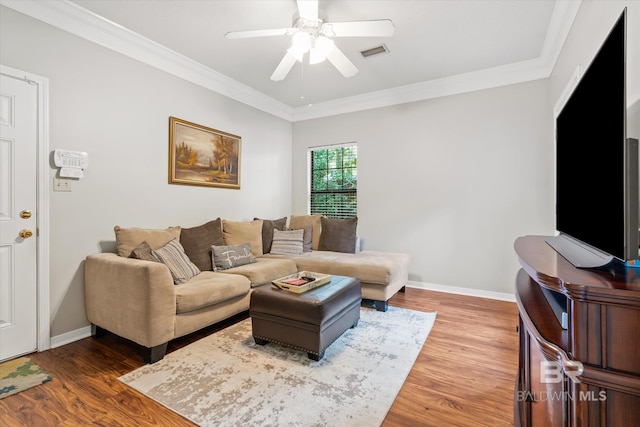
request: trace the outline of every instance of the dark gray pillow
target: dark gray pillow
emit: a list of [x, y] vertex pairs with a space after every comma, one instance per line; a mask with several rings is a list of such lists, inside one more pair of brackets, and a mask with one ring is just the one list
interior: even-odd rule
[[320, 250], [349, 253], [355, 253], [356, 238], [357, 218], [341, 219], [332, 219], [321, 217], [321, 233], [318, 248]]
[[213, 271], [212, 260], [211, 247], [215, 245], [217, 246], [224, 245], [224, 240], [222, 230], [222, 220], [218, 217], [216, 220], [210, 221], [200, 226], [191, 228], [182, 228], [180, 236], [180, 242], [183, 247], [185, 252], [191, 261], [202, 271]]
[[252, 263], [257, 262], [251, 251], [251, 245], [247, 243], [239, 245], [223, 246], [212, 246], [212, 258], [214, 271], [225, 270], [230, 268]]
[[[303, 252], [311, 252], [312, 250], [313, 228], [313, 226], [307, 226], [298, 228], [304, 230], [303, 239]], [[290, 229], [288, 230], [292, 230], [294, 229]]]
[[[263, 254], [270, 253], [272, 244], [273, 234], [273, 230], [276, 229], [280, 231], [286, 230], [286, 225], [287, 217], [282, 217], [284, 218], [273, 220], [268, 220], [262, 219], [263, 223], [262, 230], [262, 236]], [[259, 220], [262, 218], [254, 218], [254, 220]]]
[[149, 244], [145, 240], [141, 244], [134, 248], [128, 258], [157, 262], [161, 262], [152, 254], [152, 249]]

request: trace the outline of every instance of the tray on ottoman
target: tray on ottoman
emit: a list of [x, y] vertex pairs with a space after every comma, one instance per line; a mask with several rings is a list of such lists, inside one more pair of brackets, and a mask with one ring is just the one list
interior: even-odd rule
[[269, 342], [277, 343], [305, 351], [312, 360], [320, 360], [323, 356], [326, 348], [347, 330], [357, 325], [360, 317], [360, 307], [362, 299], [360, 281], [354, 277], [333, 276], [328, 284], [299, 294], [264, 286], [253, 291], [250, 302], [250, 315], [252, 323], [252, 334], [257, 344], [263, 345]]
[[331, 280], [331, 276], [326, 274], [318, 273], [307, 271], [301, 271], [272, 281], [272, 286], [281, 289], [296, 293], [302, 293], [330, 282]]

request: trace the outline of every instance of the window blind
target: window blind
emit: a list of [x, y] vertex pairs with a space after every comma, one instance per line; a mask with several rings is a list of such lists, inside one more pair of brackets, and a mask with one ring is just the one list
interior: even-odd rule
[[329, 218], [340, 219], [357, 217], [357, 145], [351, 145], [332, 148], [315, 149], [310, 151], [310, 187], [310, 214], [321, 214]]

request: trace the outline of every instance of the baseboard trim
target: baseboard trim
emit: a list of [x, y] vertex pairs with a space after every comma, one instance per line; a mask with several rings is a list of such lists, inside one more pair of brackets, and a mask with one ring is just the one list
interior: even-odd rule
[[51, 348], [59, 347], [91, 336], [91, 326], [87, 326], [82, 328], [59, 335], [51, 337]]
[[468, 288], [457, 287], [451, 286], [434, 284], [422, 282], [408, 281], [406, 286], [412, 288], [424, 289], [429, 290], [448, 293], [471, 296], [505, 301], [516, 302], [515, 294], [490, 291]]

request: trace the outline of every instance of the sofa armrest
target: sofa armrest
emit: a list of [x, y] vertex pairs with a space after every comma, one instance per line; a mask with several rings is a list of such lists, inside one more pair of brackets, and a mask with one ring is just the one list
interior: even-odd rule
[[146, 347], [153, 347], [166, 343], [174, 337], [176, 309], [176, 300], [174, 284], [169, 270], [164, 264], [121, 257], [111, 253], [87, 256], [85, 267], [85, 300], [88, 319], [91, 323]]

